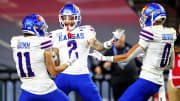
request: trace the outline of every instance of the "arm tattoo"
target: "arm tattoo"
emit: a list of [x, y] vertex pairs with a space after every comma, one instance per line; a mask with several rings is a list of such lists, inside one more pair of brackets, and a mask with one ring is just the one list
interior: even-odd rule
[[102, 42], [101, 44], [98, 40], [94, 40], [93, 42], [93, 46], [96, 48], [103, 48]]

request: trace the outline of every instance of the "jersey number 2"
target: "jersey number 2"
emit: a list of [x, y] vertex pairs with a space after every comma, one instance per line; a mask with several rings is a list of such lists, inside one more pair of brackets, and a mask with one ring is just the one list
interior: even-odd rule
[[19, 68], [21, 77], [28, 77], [26, 76], [31, 77], [34, 76], [34, 72], [32, 72], [30, 61], [30, 56], [29, 52], [25, 52], [24, 55], [26, 61], [26, 65], [27, 71], [27, 73], [28, 71], [27, 76], [23, 69], [22, 57], [22, 53], [20, 52], [17, 53], [19, 64]]
[[[77, 47], [77, 44], [75, 40], [70, 40], [69, 42], [68, 40], [67, 46], [70, 47], [73, 47], [71, 48], [70, 48], [69, 53], [69, 58], [71, 58], [72, 52], [73, 51], [75, 51]], [[78, 58], [78, 52], [75, 52], [76, 58]]]
[[164, 48], [162, 58], [160, 65], [160, 67], [165, 67], [166, 66], [169, 59], [169, 55], [171, 47], [171, 44], [167, 43]]

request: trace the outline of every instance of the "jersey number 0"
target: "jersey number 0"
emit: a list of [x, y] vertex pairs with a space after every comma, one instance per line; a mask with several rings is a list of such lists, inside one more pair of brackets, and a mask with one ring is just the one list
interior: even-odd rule
[[162, 59], [160, 65], [161, 67], [165, 67], [167, 64], [169, 59], [169, 55], [171, 47], [171, 44], [167, 43], [164, 48], [162, 56]]

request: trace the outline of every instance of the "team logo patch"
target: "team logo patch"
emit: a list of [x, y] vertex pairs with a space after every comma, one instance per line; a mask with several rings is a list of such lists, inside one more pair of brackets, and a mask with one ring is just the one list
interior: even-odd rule
[[160, 13], [160, 9], [157, 9], [157, 13], [159, 14]]
[[37, 20], [39, 21], [43, 21], [43, 18], [39, 16], [37, 16]]

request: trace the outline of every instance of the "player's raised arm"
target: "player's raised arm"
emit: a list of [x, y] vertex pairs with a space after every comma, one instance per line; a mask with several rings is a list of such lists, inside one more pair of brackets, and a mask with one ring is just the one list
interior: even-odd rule
[[86, 25], [82, 27], [83, 30], [84, 28], [84, 30], [86, 34], [85, 33], [88, 42], [91, 47], [99, 51], [103, 51], [104, 50], [106, 46], [104, 48], [103, 44], [104, 43], [102, 43], [96, 39], [96, 34], [95, 30], [92, 26], [88, 25]]
[[118, 62], [118, 61], [123, 62], [127, 62], [134, 58], [140, 53], [144, 50], [143, 49], [139, 44], [134, 45], [126, 54], [125, 54], [113, 56], [104, 56], [100, 53], [96, 51], [95, 52], [90, 54], [92, 56], [96, 58], [101, 61], [105, 61]]
[[55, 62], [55, 64], [57, 67], [60, 63], [59, 54], [59, 49], [57, 48], [52, 48], [53, 52], [52, 53], [53, 58]]
[[127, 62], [134, 58], [140, 53], [144, 50], [143, 49], [139, 44], [134, 45], [126, 54], [121, 55], [117, 55], [113, 57], [113, 61], [117, 62], [118, 61]]
[[94, 38], [90, 39], [89, 43], [91, 47], [99, 51], [103, 51], [104, 49], [103, 44], [96, 39], [97, 38]]
[[113, 36], [110, 40], [106, 41], [103, 43], [102, 43], [95, 38], [95, 37], [90, 39], [89, 42], [90, 46], [98, 51], [102, 51], [106, 49], [110, 49], [115, 41], [119, 39], [122, 35], [123, 32], [124, 34], [125, 30], [115, 30], [117, 31], [113, 32]]
[[46, 50], [44, 53], [44, 58], [46, 66], [50, 74], [54, 76], [58, 74], [58, 73], [55, 69], [55, 64], [53, 60], [52, 52], [50, 50]]
[[50, 50], [45, 50], [44, 55], [45, 64], [46, 64], [48, 70], [51, 75], [55, 76], [66, 69], [69, 65], [72, 65], [70, 64], [76, 60], [74, 59], [70, 60], [66, 63], [58, 66], [55, 66], [55, 64], [53, 60], [52, 51]]

